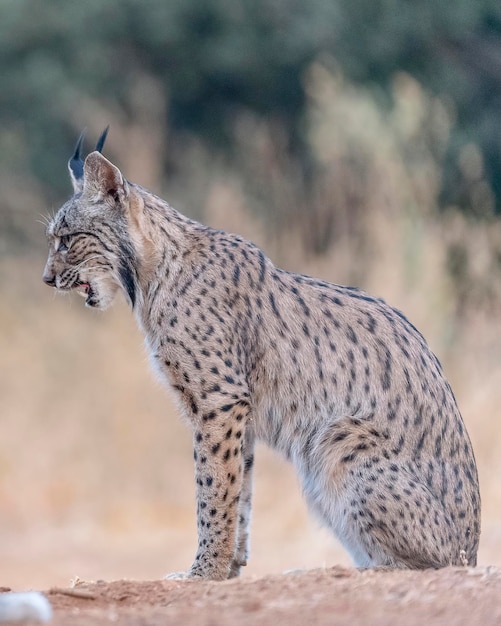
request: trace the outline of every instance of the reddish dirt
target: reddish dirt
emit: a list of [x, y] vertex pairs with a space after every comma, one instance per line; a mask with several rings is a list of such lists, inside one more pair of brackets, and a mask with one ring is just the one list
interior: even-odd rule
[[53, 625], [91, 626], [117, 622], [126, 626], [151, 626], [171, 624], [219, 626], [247, 624], [301, 626], [308, 624], [329, 625], [412, 626], [501, 624], [501, 570], [493, 567], [470, 569], [449, 568], [437, 571], [363, 571], [337, 567], [328, 569], [293, 572], [264, 578], [235, 580], [219, 583], [195, 581], [162, 581], [144, 582], [126, 581], [86, 583], [80, 582], [71, 589], [55, 588], [45, 592], [54, 609]]

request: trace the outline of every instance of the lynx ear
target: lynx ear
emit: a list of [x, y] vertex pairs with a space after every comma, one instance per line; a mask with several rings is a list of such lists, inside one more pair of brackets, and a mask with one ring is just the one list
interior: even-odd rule
[[126, 199], [129, 191], [127, 182], [122, 175], [119, 169], [115, 166], [96, 150], [88, 155], [85, 161], [83, 171], [83, 192], [91, 196], [101, 195], [104, 198], [108, 198], [114, 202]]

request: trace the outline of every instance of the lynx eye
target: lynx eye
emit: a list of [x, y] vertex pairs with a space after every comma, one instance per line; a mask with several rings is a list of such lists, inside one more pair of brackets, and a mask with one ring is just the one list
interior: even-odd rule
[[55, 247], [57, 252], [64, 252], [68, 251], [69, 247], [69, 237], [67, 236], [63, 236], [57, 239], [56, 238]]

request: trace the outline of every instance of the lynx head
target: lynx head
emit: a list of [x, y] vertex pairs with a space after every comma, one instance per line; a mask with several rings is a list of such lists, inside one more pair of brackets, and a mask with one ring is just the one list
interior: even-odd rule
[[137, 277], [136, 251], [130, 237], [131, 205], [131, 189], [119, 170], [101, 154], [108, 128], [101, 136], [94, 151], [87, 156], [84, 162], [80, 157], [84, 133], [79, 137], [74, 154], [68, 164], [75, 194], [58, 211], [47, 227], [49, 253], [43, 276], [44, 283], [61, 291], [76, 289], [86, 298], [85, 305], [104, 309], [110, 305], [118, 289], [122, 288], [131, 305], [135, 305]]

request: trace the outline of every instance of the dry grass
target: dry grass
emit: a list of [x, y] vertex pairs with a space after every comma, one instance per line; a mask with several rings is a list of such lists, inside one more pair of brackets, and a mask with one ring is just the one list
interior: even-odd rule
[[[39, 280], [42, 257], [1, 263], [0, 342], [2, 421], [0, 452], [0, 582], [19, 586], [65, 584], [75, 573], [86, 579], [128, 577], [153, 578], [188, 565], [195, 545], [194, 492], [190, 433], [178, 418], [166, 392], [150, 373], [142, 339], [129, 312], [121, 302], [106, 314], [85, 310], [79, 296], [54, 296]], [[501, 376], [501, 334], [498, 319], [482, 311], [469, 312], [467, 320], [455, 321], [447, 276], [439, 270], [442, 244], [440, 228], [424, 226], [419, 278], [409, 287], [402, 258], [401, 224], [393, 223], [392, 229], [384, 228], [382, 246], [364, 286], [405, 310], [423, 331], [441, 358], [455, 390], [475, 446], [481, 478], [484, 509], [484, 533], [480, 562], [499, 564], [501, 560], [497, 539], [501, 532], [500, 501], [497, 477], [501, 468], [498, 412]], [[259, 450], [250, 573], [274, 572], [289, 568], [350, 562], [338, 545], [308, 518], [292, 469], [267, 450]], [[342, 283], [347, 274], [344, 246], [316, 262], [287, 258], [291, 267]], [[257, 227], [254, 238], [261, 239]]]
[[[0, 583], [19, 587], [65, 585], [74, 574], [86, 579], [133, 577], [153, 578], [189, 566], [195, 546], [195, 516], [191, 436], [177, 416], [169, 397], [150, 372], [142, 340], [130, 313], [121, 302], [105, 314], [86, 310], [79, 296], [56, 297], [40, 282], [44, 253], [0, 260], [0, 393], [1, 405], [0, 474]], [[332, 281], [360, 285], [402, 309], [421, 330], [442, 361], [472, 437], [480, 471], [484, 515], [480, 563], [501, 565], [501, 497], [498, 482], [501, 466], [501, 347], [499, 258], [501, 223], [470, 223], [452, 210], [437, 219], [436, 201], [439, 185], [435, 160], [423, 136], [444, 143], [448, 120], [441, 105], [426, 98], [414, 82], [400, 76], [395, 85], [397, 106], [389, 118], [379, 113], [369, 95], [354, 89], [317, 66], [308, 78], [314, 113], [310, 122], [311, 146], [325, 173], [305, 206], [298, 205], [305, 192], [289, 181], [295, 169], [271, 141], [268, 129], [251, 127], [241, 151], [253, 166], [246, 171], [262, 183], [262, 195], [252, 194], [234, 171], [217, 172], [203, 190], [190, 189], [189, 195], [201, 198], [206, 223], [238, 232], [257, 242], [280, 265]], [[292, 469], [264, 448], [258, 454], [250, 573], [278, 572], [284, 569], [350, 562], [333, 539], [308, 518]], [[265, 219], [263, 197], [276, 212], [276, 222]], [[283, 219], [292, 197], [298, 202], [292, 219]], [[312, 253], [327, 242], [324, 254]], [[320, 242], [319, 232], [329, 236]]]

